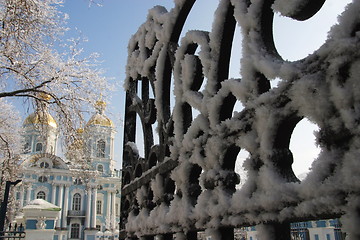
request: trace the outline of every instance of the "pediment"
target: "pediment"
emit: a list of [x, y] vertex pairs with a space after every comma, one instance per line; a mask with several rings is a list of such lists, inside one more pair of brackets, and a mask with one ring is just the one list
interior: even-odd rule
[[55, 155], [47, 153], [41, 153], [33, 155], [32, 155], [25, 159], [21, 166], [25, 168], [32, 167], [55, 169], [69, 169], [69, 167], [63, 159]]

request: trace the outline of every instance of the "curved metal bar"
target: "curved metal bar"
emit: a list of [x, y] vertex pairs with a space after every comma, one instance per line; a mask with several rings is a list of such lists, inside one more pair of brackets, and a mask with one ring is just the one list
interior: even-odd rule
[[[357, 17], [360, 5], [357, 0], [348, 8], [343, 21], [336, 27], [328, 41], [313, 54], [297, 62], [284, 61], [276, 50], [273, 37], [273, 9], [297, 20], [305, 20], [314, 15], [323, 5], [324, 0], [289, 1], [285, 0], [221, 0], [215, 15], [215, 24], [211, 32], [194, 31], [188, 32], [179, 45], [178, 40], [194, 0], [177, 0], [174, 8], [169, 13], [162, 7], [153, 8], [145, 24], [141, 26], [129, 43], [129, 55], [127, 68], [123, 166], [124, 170], [122, 194], [121, 239], [140, 237], [152, 239], [158, 235], [165, 239], [172, 239], [172, 233], [183, 238], [196, 239], [197, 232], [205, 229], [219, 239], [234, 239], [234, 228], [255, 225], [269, 239], [290, 239], [290, 222], [339, 217], [345, 218], [344, 227], [355, 240], [360, 236], [360, 232], [351, 228], [347, 219], [358, 219], [359, 176], [356, 161], [360, 144], [358, 110], [360, 106], [358, 87], [360, 50], [359, 31], [360, 21]], [[317, 139], [322, 151], [305, 181], [298, 181], [292, 168], [293, 158], [289, 145], [293, 130], [299, 121], [304, 118], [310, 119], [320, 127]], [[241, 66], [242, 79], [228, 79], [229, 65], [236, 23], [242, 28], [243, 38]], [[244, 165], [248, 175], [245, 184], [239, 189], [235, 189], [240, 177], [235, 172], [235, 164], [242, 149], [250, 153]], [[140, 157], [136, 149], [136, 115], [140, 118], [143, 129], [145, 158]], [[276, 88], [271, 88], [269, 79], [280, 78], [282, 83]], [[159, 144], [155, 146], [153, 125], [157, 127]], [[173, 89], [176, 100], [172, 110], [170, 105]], [[239, 101], [244, 108], [236, 113], [234, 108]]]

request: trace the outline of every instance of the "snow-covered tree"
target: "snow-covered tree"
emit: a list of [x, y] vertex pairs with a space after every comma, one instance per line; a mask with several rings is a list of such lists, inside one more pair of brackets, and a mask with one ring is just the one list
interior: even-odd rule
[[100, 94], [110, 90], [105, 78], [101, 76], [101, 71], [97, 69], [97, 54], [85, 55], [79, 44], [83, 41], [79, 38], [64, 40], [64, 34], [67, 30], [66, 25], [66, 20], [68, 16], [59, 10], [62, 5], [63, 0], [0, 0], [0, 106], [2, 110], [0, 116], [0, 157], [5, 165], [16, 155], [21, 145], [20, 140], [16, 139], [19, 122], [19, 118], [11, 105], [14, 99], [19, 99], [28, 107], [25, 109], [32, 109], [39, 112], [49, 111], [57, 119], [60, 130], [64, 135], [64, 139], [66, 143], [76, 140], [76, 130], [83, 122], [83, 115], [89, 105], [93, 103], [98, 99]]
[[19, 134], [14, 134], [14, 129], [16, 129], [19, 124], [20, 120], [16, 110], [4, 99], [0, 99], [0, 107], [1, 111], [0, 118], [0, 159], [2, 159], [0, 167], [0, 175], [2, 180], [4, 178], [9, 180], [16, 167], [14, 163], [16, 162], [15, 153], [19, 152], [20, 143], [21, 143]]

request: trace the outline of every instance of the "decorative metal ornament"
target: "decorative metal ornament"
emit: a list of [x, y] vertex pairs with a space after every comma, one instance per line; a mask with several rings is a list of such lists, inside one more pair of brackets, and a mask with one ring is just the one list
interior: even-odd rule
[[[126, 82], [126, 103], [124, 127], [124, 141], [120, 239], [142, 237], [152, 238], [159, 235], [166, 239], [172, 239], [174, 235], [196, 240], [196, 233], [205, 229], [211, 229], [217, 233], [217, 239], [234, 239], [234, 228], [259, 225], [259, 230], [270, 239], [290, 239], [290, 222], [339, 217], [350, 239], [360, 239], [360, 230], [351, 227], [349, 219], [359, 219], [360, 168], [358, 159], [359, 153], [360, 88], [358, 82], [360, 71], [360, 20], [358, 16], [360, 1], [355, 0], [342, 15], [340, 23], [334, 27], [327, 42], [307, 58], [293, 62], [282, 59], [275, 46], [273, 38], [273, 10], [277, 5], [289, 7], [276, 9], [286, 16], [299, 20], [311, 18], [322, 6], [325, 0], [286, 1], [282, 0], [220, 0], [212, 32], [189, 31], [179, 44], [180, 33], [195, 0], [175, 1], [175, 6], [169, 13], [163, 7], [156, 7], [150, 11], [147, 20], [130, 40]], [[293, 129], [304, 118], [311, 119], [320, 129], [316, 139], [322, 151], [307, 178], [300, 182], [292, 171], [293, 159], [289, 144]], [[242, 28], [243, 38], [242, 42], [241, 79], [228, 79], [229, 65], [234, 33], [237, 24]], [[245, 149], [251, 154], [245, 163], [248, 177], [241, 190], [234, 188], [240, 179], [235, 172], [235, 162], [241, 149]], [[270, 80], [277, 78], [281, 80], [278, 88], [271, 88]], [[240, 101], [244, 109], [234, 113], [234, 107]], [[142, 135], [141, 143], [136, 142], [136, 134]], [[141, 144], [144, 148], [142, 157], [138, 149]], [[195, 109], [199, 115], [193, 115]]]

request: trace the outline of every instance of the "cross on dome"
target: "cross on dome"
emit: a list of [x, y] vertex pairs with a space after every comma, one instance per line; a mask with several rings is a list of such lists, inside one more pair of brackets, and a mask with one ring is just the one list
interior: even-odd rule
[[112, 121], [104, 114], [106, 107], [106, 102], [104, 101], [100, 98], [100, 100], [96, 101], [95, 106], [95, 108], [97, 111], [90, 119], [88, 123], [86, 124], [87, 126], [92, 125], [97, 125], [107, 127], [114, 127], [114, 125]]
[[95, 105], [95, 107], [99, 114], [104, 114], [104, 113], [106, 106], [106, 102], [102, 100], [98, 100]]

